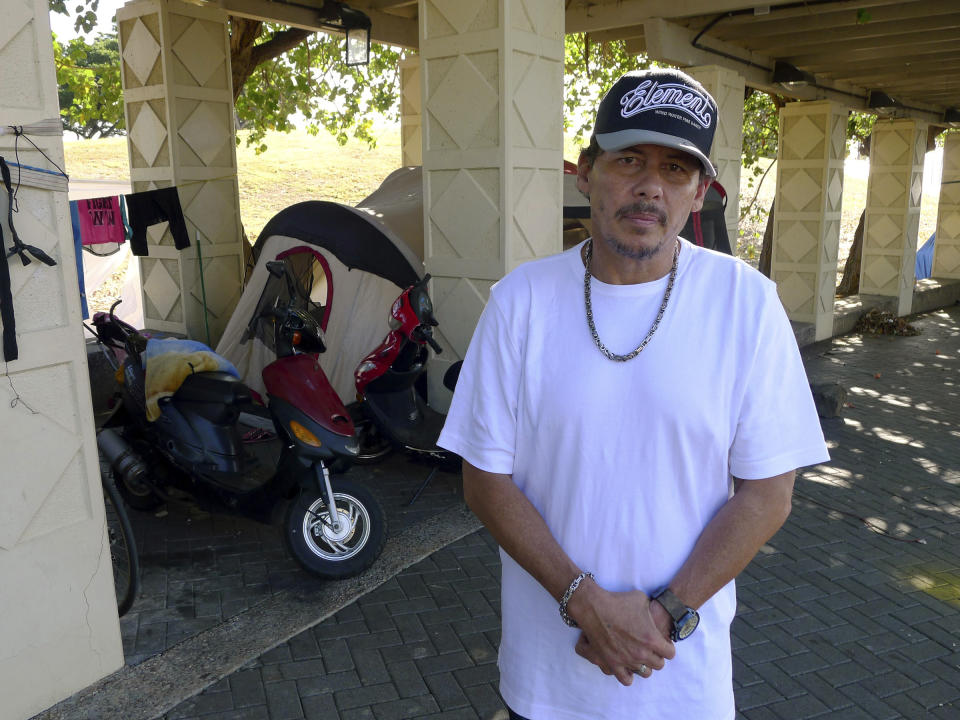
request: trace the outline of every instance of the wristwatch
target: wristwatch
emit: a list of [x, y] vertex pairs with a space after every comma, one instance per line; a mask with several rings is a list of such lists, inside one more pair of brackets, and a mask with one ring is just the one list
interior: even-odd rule
[[696, 629], [699, 623], [699, 614], [693, 609], [687, 606], [668, 588], [664, 588], [651, 598], [658, 602], [665, 609], [672, 620], [671, 639], [675, 642], [688, 638]]

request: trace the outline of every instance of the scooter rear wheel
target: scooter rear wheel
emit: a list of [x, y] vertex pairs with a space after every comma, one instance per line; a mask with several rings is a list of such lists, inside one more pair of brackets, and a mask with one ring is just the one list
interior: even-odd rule
[[304, 491], [288, 505], [283, 528], [286, 544], [294, 558], [308, 571], [321, 577], [332, 579], [346, 578], [358, 574], [370, 566], [382, 551], [386, 536], [385, 514], [371, 492], [364, 487], [349, 480], [339, 478], [331, 482], [341, 527], [335, 530], [324, 498], [318, 491]]

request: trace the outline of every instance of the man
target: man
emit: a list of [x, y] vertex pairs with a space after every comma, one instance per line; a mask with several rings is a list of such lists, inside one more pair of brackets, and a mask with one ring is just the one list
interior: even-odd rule
[[660, 69], [624, 75], [601, 100], [591, 142], [578, 161], [578, 188], [590, 198], [593, 238], [566, 253], [522, 265], [495, 285], [470, 345], [440, 444], [462, 456], [465, 498], [502, 547], [501, 693], [514, 718], [559, 720], [592, 718], [716, 720], [734, 719], [729, 627], [737, 607], [733, 579], [789, 515], [795, 468], [829, 459], [796, 344], [773, 283], [738, 260], [694, 246], [676, 236], [692, 210], [698, 210], [715, 171], [708, 158], [717, 119], [716, 102], [697, 82], [680, 72]]

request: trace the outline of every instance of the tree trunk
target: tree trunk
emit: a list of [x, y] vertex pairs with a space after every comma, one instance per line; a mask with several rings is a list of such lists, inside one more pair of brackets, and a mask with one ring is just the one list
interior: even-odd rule
[[863, 240], [865, 223], [865, 209], [860, 217], [854, 236], [854, 240], [844, 267], [843, 275], [836, 292], [837, 297], [842, 297], [857, 294], [859, 290]]
[[260, 21], [230, 16], [231, 30], [230, 37], [233, 98], [235, 103], [245, 83], [257, 66], [279, 56], [298, 45], [313, 33], [311, 31], [298, 28], [291, 28], [278, 32], [268, 41], [258, 45], [254, 44], [263, 32], [263, 23]]
[[761, 248], [758, 268], [762, 274], [769, 278], [771, 276], [772, 254], [772, 244], [774, 221], [774, 215], [775, 203], [771, 202]]

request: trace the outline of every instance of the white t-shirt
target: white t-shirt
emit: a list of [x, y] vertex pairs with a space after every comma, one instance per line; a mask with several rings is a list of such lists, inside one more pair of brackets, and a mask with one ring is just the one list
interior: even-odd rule
[[[485, 471], [509, 474], [542, 515], [557, 541], [580, 568], [593, 572], [599, 584], [610, 591], [641, 590], [649, 594], [667, 585], [690, 553], [703, 528], [731, 495], [731, 476], [758, 480], [829, 459], [793, 333], [771, 282], [741, 261], [683, 242], [673, 294], [655, 336], [639, 356], [624, 363], [610, 361], [596, 348], [585, 319], [580, 248], [522, 265], [495, 285], [475, 332], [439, 443]], [[557, 600], [502, 551], [501, 693], [512, 710], [533, 720], [671, 718], [686, 720], [723, 720], [734, 717], [729, 627], [737, 607], [733, 581], [701, 607], [698, 631], [677, 645], [677, 656], [651, 677], [624, 687], [573, 651], [580, 631], [564, 626], [557, 612]], [[660, 307], [667, 277], [639, 285], [609, 285], [592, 279], [592, 306], [599, 337], [615, 354], [632, 352], [648, 331]]]

